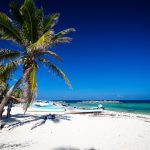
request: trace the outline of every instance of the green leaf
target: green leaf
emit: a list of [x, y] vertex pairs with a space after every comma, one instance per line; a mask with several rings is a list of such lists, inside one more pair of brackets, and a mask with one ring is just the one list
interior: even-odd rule
[[55, 26], [55, 25], [58, 21], [60, 14], [58, 13], [54, 13], [54, 14], [47, 16], [44, 20], [44, 34], [46, 32], [50, 29]]
[[39, 58], [39, 61], [43, 63], [51, 70], [53, 74], [58, 76], [65, 80], [67, 84], [70, 88], [72, 87], [70, 82], [68, 78], [62, 70], [48, 60], [44, 58]]
[[5, 65], [1, 65], [0, 68], [0, 78], [5, 78], [3, 77], [8, 78], [12, 75], [12, 73], [16, 71], [18, 66], [22, 60], [21, 58], [17, 58], [16, 60], [9, 63]]
[[5, 91], [7, 86], [5, 82], [1, 79], [0, 80], [0, 97], [1, 95], [4, 91]]
[[0, 49], [0, 61], [6, 60], [6, 61], [15, 59], [16, 57], [20, 56], [21, 52], [20, 51], [16, 51], [7, 49]]
[[32, 49], [36, 50], [41, 49], [45, 49], [49, 47], [52, 35], [53, 35], [53, 32], [49, 30], [50, 31], [48, 31], [44, 34], [33, 44], [29, 46], [29, 49], [32, 50]]
[[44, 51], [40, 50], [42, 51], [37, 51], [39, 55], [40, 54], [47, 54], [59, 60], [62, 60], [62, 58], [52, 51], [48, 50]]
[[64, 43], [70, 43], [72, 40], [72, 38], [68, 37], [60, 37], [56, 38], [53, 42], [53, 44]]
[[59, 38], [60, 38], [65, 35], [71, 32], [75, 32], [75, 29], [73, 28], [68, 28], [70, 29], [66, 29], [59, 32], [52, 37], [52, 41], [56, 42], [54, 41], [58, 39]]
[[43, 16], [44, 16], [43, 8], [41, 7], [40, 9], [36, 9], [36, 14], [37, 26], [36, 24], [37, 30], [36, 28], [37, 32], [37, 38], [36, 41], [38, 39], [43, 35], [44, 31], [43, 20], [44, 20]]
[[10, 13], [15, 21], [21, 26], [23, 23], [23, 19], [19, 11], [21, 7], [21, 3], [18, 3], [12, 0], [9, 5]]
[[30, 37], [29, 41], [33, 42], [35, 37], [35, 32], [34, 32], [36, 28], [35, 27], [35, 5], [33, 0], [25, 0], [24, 3], [20, 9], [20, 12], [23, 17], [26, 30], [28, 31], [29, 39]]
[[2, 39], [11, 40], [15, 42], [22, 43], [21, 38], [19, 33], [19, 29], [15, 26], [10, 18], [5, 14], [1, 12], [0, 13], [0, 34]]

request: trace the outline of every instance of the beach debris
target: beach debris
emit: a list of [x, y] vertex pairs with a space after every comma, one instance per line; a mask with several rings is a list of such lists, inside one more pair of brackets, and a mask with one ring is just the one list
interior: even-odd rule
[[0, 142], [0, 150], [15, 150], [17, 148], [21, 148], [19, 149], [26, 147], [30, 146], [29, 145], [29, 143], [25, 143], [11, 144], [1, 144]]

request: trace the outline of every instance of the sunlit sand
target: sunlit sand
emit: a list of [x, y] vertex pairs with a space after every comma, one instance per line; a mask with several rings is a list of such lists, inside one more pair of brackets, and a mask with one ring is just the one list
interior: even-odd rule
[[139, 115], [124, 113], [119, 113], [108, 111], [104, 111], [100, 113], [82, 114], [65, 114], [65, 112], [59, 113], [54, 116], [54, 118], [51, 117], [48, 112], [28, 112], [24, 115], [21, 107], [12, 108], [12, 116], [9, 120], [5, 119], [6, 124], [2, 130], [0, 130], [0, 149], [5, 150], [13, 149], [18, 150], [49, 150], [53, 149], [58, 150], [83, 149], [90, 150], [88, 149], [109, 150], [143, 150], [149, 149], [150, 145], [149, 139], [150, 131], [150, 117], [145, 115]]

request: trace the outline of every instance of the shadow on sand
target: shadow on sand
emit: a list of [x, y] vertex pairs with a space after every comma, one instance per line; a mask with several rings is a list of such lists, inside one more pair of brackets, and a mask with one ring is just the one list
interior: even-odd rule
[[5, 118], [4, 116], [3, 121], [5, 125], [4, 126], [6, 129], [7, 127], [9, 131], [10, 130], [23, 125], [33, 122], [37, 122], [32, 126], [31, 130], [32, 130], [46, 123], [47, 120], [51, 120], [54, 123], [58, 123], [62, 120], [66, 120], [70, 121], [71, 119], [71, 117], [67, 115], [54, 114], [40, 115], [41, 116], [37, 115], [33, 115], [15, 114], [17, 115], [12, 115], [11, 118]]

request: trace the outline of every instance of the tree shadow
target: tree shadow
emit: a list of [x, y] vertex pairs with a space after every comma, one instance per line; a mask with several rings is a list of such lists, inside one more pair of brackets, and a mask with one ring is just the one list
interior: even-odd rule
[[[45, 124], [47, 120], [49, 120], [53, 122], [54, 123], [58, 123], [62, 120], [69, 120], [67, 121], [71, 120], [71, 117], [67, 115], [54, 114], [40, 115], [41, 116], [37, 115], [31, 115], [15, 114], [17, 115], [12, 115], [11, 118], [8, 118], [4, 117], [3, 120], [5, 124], [5, 126], [7, 125], [7, 127], [4, 128], [8, 128], [8, 130], [11, 130], [17, 127], [33, 122], [38, 121], [31, 127], [31, 131], [32, 130], [40, 126]], [[19, 119], [22, 118], [22, 120]]]
[[31, 129], [32, 130], [38, 127], [39, 126], [43, 125], [43, 123], [44, 125], [46, 121], [49, 120], [53, 121], [53, 123], [58, 123], [62, 120], [66, 120], [70, 121], [71, 119], [71, 117], [66, 115], [50, 114], [46, 115], [43, 119], [43, 120], [40, 121], [35, 124]]

